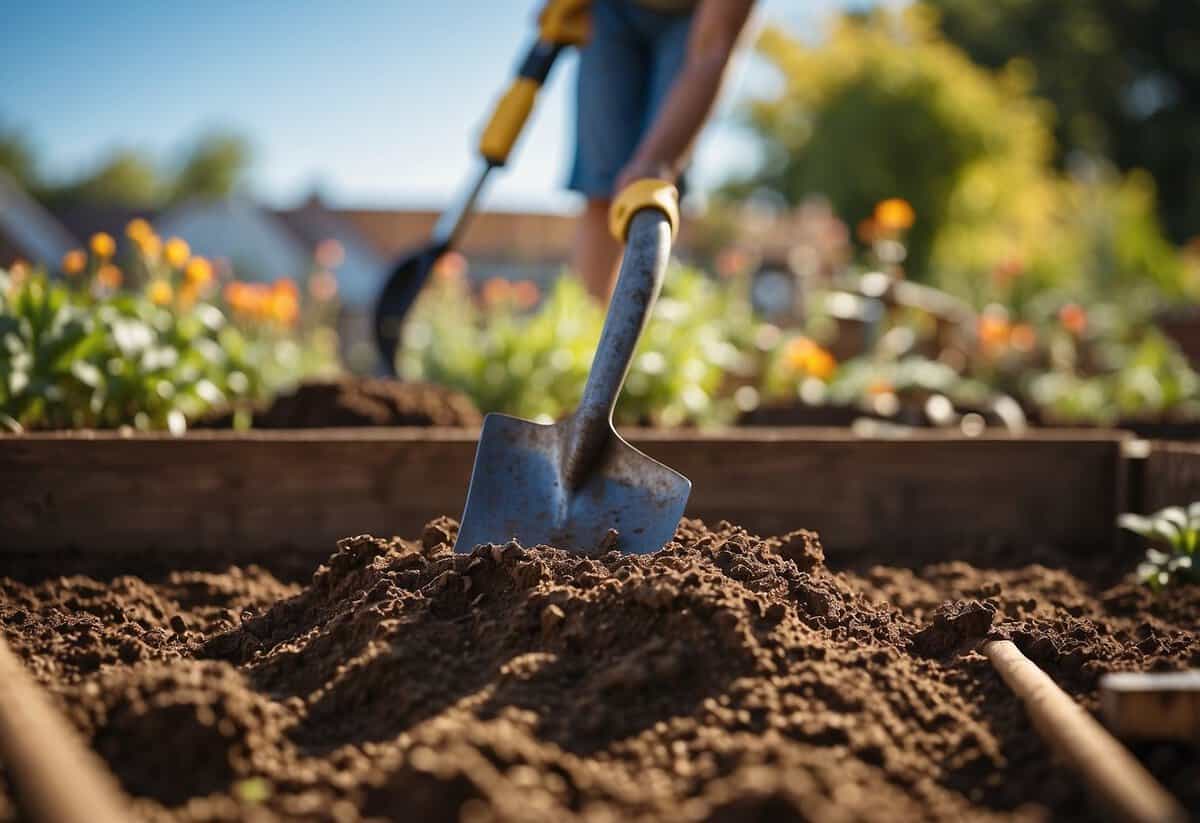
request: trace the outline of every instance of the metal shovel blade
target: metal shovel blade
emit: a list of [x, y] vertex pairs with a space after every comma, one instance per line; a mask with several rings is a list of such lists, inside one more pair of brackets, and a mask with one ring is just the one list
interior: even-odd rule
[[691, 484], [687, 478], [635, 449], [613, 431], [579, 488], [569, 492], [561, 470], [565, 450], [569, 448], [573, 417], [549, 426], [501, 414], [487, 415], [481, 434], [465, 510], [455, 549], [468, 552], [481, 543], [504, 543], [513, 538], [525, 546], [545, 544], [589, 554], [613, 549], [640, 554], [656, 551], [671, 539], [688, 500]]
[[504, 543], [513, 539], [527, 546], [544, 544], [585, 553], [600, 553], [610, 550], [642, 554], [658, 550], [673, 536], [692, 487], [687, 478], [633, 448], [618, 435], [612, 425], [613, 410], [637, 342], [662, 283], [670, 251], [671, 229], [663, 212], [649, 207], [635, 213], [629, 225], [622, 267], [580, 404], [574, 415], [549, 426], [497, 413], [485, 417], [455, 550], [466, 552], [483, 543]]

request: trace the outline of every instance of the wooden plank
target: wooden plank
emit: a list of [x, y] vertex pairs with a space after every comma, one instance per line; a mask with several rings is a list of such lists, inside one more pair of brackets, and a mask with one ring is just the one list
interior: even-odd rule
[[1143, 486], [1142, 510], [1147, 513], [1172, 505], [1184, 505], [1200, 500], [1200, 444], [1175, 442], [1155, 442], [1151, 446], [1146, 462]]
[[[183, 437], [88, 432], [0, 437], [0, 551], [296, 551], [327, 554], [339, 537], [363, 533], [415, 537], [431, 517], [461, 512], [475, 449], [473, 432], [435, 429], [313, 430], [309, 431], [199, 432]], [[1114, 519], [1123, 506], [1122, 433], [1062, 431], [1020, 438], [997, 436], [972, 439], [926, 431], [898, 440], [861, 439], [846, 430], [760, 429], [707, 432], [633, 431], [628, 438], [651, 455], [687, 474], [695, 484], [688, 513], [715, 522], [723, 518], [764, 534], [804, 527], [819, 530], [828, 548], [850, 550], [883, 541], [917, 550], [950, 550], [966, 541], [1009, 543], [1049, 542], [1090, 551], [1112, 545]]]

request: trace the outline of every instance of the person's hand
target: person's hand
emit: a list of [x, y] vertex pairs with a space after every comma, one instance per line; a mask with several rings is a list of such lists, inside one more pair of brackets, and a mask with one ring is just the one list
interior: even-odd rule
[[613, 195], [616, 196], [630, 184], [639, 180], [649, 178], [661, 179], [674, 183], [677, 175], [671, 164], [659, 161], [647, 161], [635, 158], [627, 164], [618, 177]]

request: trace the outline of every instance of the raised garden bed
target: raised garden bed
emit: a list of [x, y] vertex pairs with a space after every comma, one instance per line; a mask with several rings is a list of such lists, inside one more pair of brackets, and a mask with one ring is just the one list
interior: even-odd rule
[[[1137, 554], [1120, 551], [1112, 525], [1117, 511], [1200, 496], [1200, 450], [1163, 446], [1142, 454], [1120, 433], [970, 440], [929, 433], [896, 442], [767, 430], [707, 435], [638, 432], [633, 441], [693, 477], [693, 510], [713, 525], [685, 522], [668, 550], [648, 558], [580, 558], [552, 550], [510, 546], [452, 555], [453, 522], [419, 522], [460, 507], [475, 442], [462, 430], [203, 433], [184, 438], [65, 435], [0, 439], [0, 623], [18, 655], [133, 798], [134, 812], [150, 819], [243, 819], [252, 813], [324, 819], [874, 819], [1096, 819], [1092, 793], [1056, 761], [996, 672], [971, 647], [985, 636], [1009, 638], [1088, 708], [1095, 709], [1100, 672], [1199, 666], [1200, 586], [1156, 598], [1127, 578]], [[1200, 763], [1186, 745], [1143, 744], [1134, 753], [1194, 814], [1200, 810]], [[763, 540], [717, 521], [723, 517], [781, 537]], [[332, 537], [372, 531], [381, 537], [345, 539], [331, 557]], [[14, 795], [6, 789], [0, 817], [11, 816]], [[822, 528], [822, 544], [803, 526]]]

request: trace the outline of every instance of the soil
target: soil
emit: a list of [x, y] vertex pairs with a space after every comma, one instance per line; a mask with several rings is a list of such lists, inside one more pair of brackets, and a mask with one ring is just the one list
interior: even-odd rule
[[[335, 381], [303, 383], [290, 393], [278, 395], [269, 406], [253, 412], [252, 428], [276, 429], [379, 426], [422, 426], [477, 427], [483, 422], [480, 412], [466, 395], [446, 387], [424, 383], [411, 383], [378, 378], [346, 377]], [[228, 412], [209, 418], [198, 425], [202, 428], [232, 428], [235, 414]]]
[[[886, 551], [828, 563], [815, 534], [802, 531], [763, 540], [730, 525], [683, 521], [674, 541], [654, 556], [581, 556], [546, 547], [483, 546], [466, 555], [451, 552], [457, 524], [446, 518], [427, 525], [421, 540], [347, 538], [306, 583], [283, 581], [261, 566], [115, 577], [96, 567], [90, 577], [0, 578], [0, 621], [10, 642], [136, 799], [137, 812], [151, 820], [303, 819], [524, 820], [990, 820], [1095, 819], [1088, 792], [1053, 759], [990, 664], [971, 649], [984, 637], [1009, 637], [1088, 707], [1096, 707], [1096, 680], [1104, 671], [1170, 669], [1200, 665], [1200, 585], [1156, 597], [1120, 575], [1108, 558], [1067, 558], [1044, 549], [1025, 565], [999, 549], [909, 569]], [[1184, 745], [1137, 746], [1142, 762], [1195, 813], [1200, 813], [1200, 756]]]

